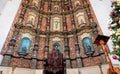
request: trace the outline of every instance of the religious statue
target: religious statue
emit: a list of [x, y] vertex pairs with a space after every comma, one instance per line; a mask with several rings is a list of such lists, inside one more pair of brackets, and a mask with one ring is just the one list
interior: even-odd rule
[[23, 51], [19, 52], [20, 57], [22, 58], [27, 55], [26, 50], [27, 49], [25, 45], [23, 48], [22, 46], [22, 50]]
[[58, 21], [55, 21], [55, 24], [57, 30], [58, 28]]
[[80, 6], [80, 2], [78, 0], [75, 2], [75, 6], [76, 8]]
[[80, 19], [80, 24], [84, 24], [84, 23], [83, 19]]
[[60, 30], [60, 20], [58, 19], [54, 19], [54, 23], [53, 27], [54, 25], [53, 29], [56, 30]]
[[33, 25], [33, 20], [35, 19], [31, 18], [29, 21], [30, 24]]
[[92, 57], [92, 55], [94, 51], [90, 50], [92, 49], [90, 45], [86, 42], [85, 45], [85, 51], [86, 49], [85, 53], [89, 56], [87, 57]]
[[[62, 72], [64, 72], [63, 57], [62, 52], [61, 54], [58, 50], [58, 47], [56, 45], [51, 54], [50, 55], [49, 53], [46, 61], [45, 70], [45, 74], [49, 73], [50, 72], [54, 73], [55, 74], [56, 74], [56, 73], [61, 71]], [[64, 73], [62, 73], [62, 74], [63, 74]]]
[[31, 15], [28, 19], [28, 24], [30, 24], [30, 26], [34, 26], [34, 17], [32, 16]]
[[54, 12], [59, 12], [59, 7], [58, 6], [54, 6]]
[[90, 45], [86, 42], [85, 44], [86, 50], [86, 52], [90, 52], [91, 50], [91, 49]]
[[22, 53], [25, 54], [26, 52], [26, 46], [22, 47]]

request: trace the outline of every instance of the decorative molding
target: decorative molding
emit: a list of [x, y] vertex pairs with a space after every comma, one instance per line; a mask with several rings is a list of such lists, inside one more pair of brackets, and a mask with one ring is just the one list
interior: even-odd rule
[[26, 37], [30, 39], [32, 39], [32, 35], [29, 33], [23, 33], [22, 36], [22, 38]]

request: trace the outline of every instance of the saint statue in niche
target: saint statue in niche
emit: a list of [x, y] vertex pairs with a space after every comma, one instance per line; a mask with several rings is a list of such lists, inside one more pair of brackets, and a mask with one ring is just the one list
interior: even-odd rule
[[25, 54], [26, 52], [26, 46], [22, 47], [22, 53]]
[[86, 50], [86, 52], [90, 52], [91, 50], [91, 49], [90, 45], [86, 42], [85, 44]]
[[85, 53], [90, 57], [92, 57], [93, 51], [92, 52], [91, 47], [86, 41], [85, 46], [86, 53], [85, 51]]
[[58, 27], [58, 21], [55, 21], [56, 30]]
[[33, 27], [34, 25], [34, 17], [32, 16], [30, 16], [28, 20], [28, 24], [32, 25]]
[[54, 56], [53, 65], [55, 66], [57, 64], [58, 56], [58, 52], [59, 54], [58, 50], [58, 46], [55, 46], [54, 50], [53, 51], [53, 58]]
[[78, 16], [78, 21], [79, 25], [81, 25], [85, 23], [85, 20], [83, 15], [79, 15], [81, 16]]
[[80, 24], [84, 24], [84, 22], [82, 18], [80, 21]]
[[54, 10], [55, 12], [59, 12], [59, 8], [58, 5], [56, 6], [54, 6]]
[[32, 17], [29, 21], [32, 26], [33, 24], [33, 19]]
[[80, 6], [80, 2], [78, 1], [77, 1], [74, 3], [76, 8]]
[[79, 27], [84, 26], [86, 22], [85, 19], [84, 13], [82, 12], [80, 12], [76, 15], [78, 24], [77, 27]]
[[[45, 67], [45, 71], [48, 71], [44, 73], [47, 74], [49, 73], [47, 72], [53, 72], [50, 74], [57, 74], [61, 71], [65, 72], [62, 70], [64, 70], [63, 59], [63, 54], [59, 52], [58, 48], [59, 50], [59, 44], [58, 43], [54, 43], [53, 46], [53, 48], [52, 53], [48, 53], [48, 57], [47, 58]], [[61, 73], [59, 74], [63, 74], [65, 73]]]
[[53, 18], [53, 30], [60, 30], [60, 19], [59, 18], [55, 18], [54, 20]]
[[19, 52], [20, 57], [22, 57], [22, 58], [28, 54], [26, 52], [27, 48], [25, 44], [22, 48], [22, 50], [23, 51]]
[[59, 41], [55, 42], [53, 44], [53, 50], [60, 52], [61, 48], [60, 43]]
[[37, 7], [39, 2], [39, 0], [33, 0], [32, 3], [33, 6]]
[[89, 57], [92, 57], [92, 55], [94, 52], [94, 48], [93, 48], [91, 39], [89, 37], [85, 37], [85, 39], [84, 37], [82, 41], [83, 43], [84, 50], [85, 54]]

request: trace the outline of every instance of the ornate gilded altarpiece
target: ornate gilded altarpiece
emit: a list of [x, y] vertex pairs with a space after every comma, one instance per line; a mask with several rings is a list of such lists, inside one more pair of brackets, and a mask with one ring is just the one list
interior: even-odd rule
[[[52, 60], [56, 60], [57, 59], [62, 60], [60, 64], [63, 64], [59, 67], [61, 68], [65, 67], [66, 68], [79, 68], [83, 67], [97, 65], [95, 64], [100, 63], [105, 64], [106, 62], [103, 52], [101, 52], [101, 48], [93, 43], [94, 40], [98, 34], [102, 34], [98, 23], [93, 10], [89, 1], [90, 0], [22, 0], [19, 8], [12, 26], [10, 30], [7, 38], [2, 49], [2, 53], [4, 57], [1, 65], [4, 66], [14, 66], [26, 68], [41, 69], [45, 68], [46, 62], [50, 62], [50, 59], [48, 59], [48, 54], [53, 55], [54, 49], [58, 53], [54, 53], [55, 54], [59, 54], [64, 55], [61, 57], [60, 55]], [[59, 64], [59, 62], [57, 63], [53, 65], [55, 66]]]

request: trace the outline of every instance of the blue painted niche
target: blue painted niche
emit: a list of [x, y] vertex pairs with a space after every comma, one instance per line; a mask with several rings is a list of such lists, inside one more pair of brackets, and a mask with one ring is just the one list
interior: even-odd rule
[[22, 38], [18, 52], [22, 52], [24, 50], [21, 50], [25, 47], [26, 47], [25, 52], [28, 53], [29, 51], [30, 46], [30, 42], [31, 42], [29, 38], [25, 37], [23, 38]]
[[93, 51], [94, 53], [94, 50], [91, 39], [88, 37], [84, 37], [86, 38], [83, 38], [82, 42], [84, 49], [85, 54], [86, 53], [90, 51]]
[[61, 52], [61, 46], [59, 41], [55, 42], [53, 42], [53, 51], [56, 47], [57, 46], [58, 51]]

